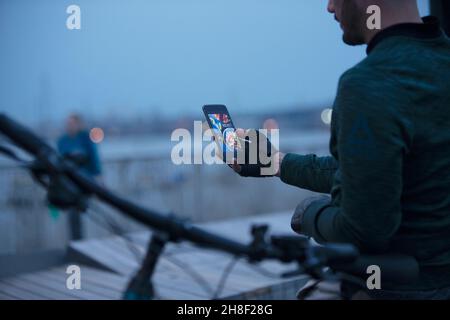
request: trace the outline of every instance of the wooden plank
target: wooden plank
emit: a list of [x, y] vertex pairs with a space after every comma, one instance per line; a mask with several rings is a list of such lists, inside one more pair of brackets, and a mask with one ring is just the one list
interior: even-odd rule
[[[161, 295], [163, 299], [166, 299], [176, 297], [179, 299], [185, 299], [189, 300], [196, 299], [201, 299], [205, 297], [203, 297], [189, 292], [189, 290], [183, 290], [183, 288], [176, 285], [165, 285], [167, 279], [160, 280], [159, 278], [154, 280], [156, 290], [158, 295]], [[96, 279], [101, 279], [102, 285], [105, 286], [111, 286], [120, 293], [119, 297], [116, 299], [120, 299], [128, 283], [128, 279], [114, 274], [101, 271], [88, 267], [82, 267], [88, 270], [88, 272], [85, 271], [84, 274], [88, 273], [89, 277], [93, 277]]]
[[[225, 253], [197, 247], [188, 243], [183, 243], [182, 245], [168, 244], [156, 268], [154, 279], [155, 286], [165, 292], [167, 298], [177, 299], [183, 294], [203, 299], [210, 298], [208, 293], [185, 273], [185, 269], [189, 267], [202, 276], [207, 283], [215, 290], [224, 270], [231, 260], [231, 256]], [[115, 271], [127, 278], [132, 276], [138, 266], [136, 258], [122, 238], [116, 236], [110, 238], [89, 240], [73, 244], [73, 248], [110, 269]], [[255, 224], [269, 224], [273, 233], [291, 233], [290, 228], [291, 213], [284, 212], [254, 217], [239, 218], [226, 221], [208, 223], [201, 225], [203, 228], [222, 235], [245, 243], [250, 241], [250, 225]], [[222, 297], [235, 296], [248, 292], [253, 292], [289, 281], [279, 278], [268, 277], [259, 273], [244, 259], [236, 263], [224, 287]], [[146, 231], [127, 235], [132, 238], [140, 254], [144, 255], [151, 233]], [[294, 269], [294, 265], [286, 265], [276, 262], [266, 262], [260, 265], [272, 273], [277, 274]], [[171, 256], [182, 263], [183, 267], [174, 266], [169, 260]], [[126, 287], [126, 282], [122, 288]]]
[[[87, 266], [80, 266], [82, 269], [82, 279], [87, 280], [90, 284], [98, 286], [112, 291], [121, 293], [127, 284], [129, 280], [125, 277], [115, 274], [98, 270]], [[50, 275], [54, 273], [56, 269], [52, 269], [43, 273]]]
[[11, 295], [8, 295], [7, 293], [0, 291], [0, 300], [17, 300], [17, 298]]
[[[225, 265], [230, 262], [231, 256], [219, 252], [211, 251], [197, 251], [197, 252], [186, 254], [179, 254], [175, 256], [178, 259], [185, 261], [190, 261], [199, 265], [208, 265], [213, 266], [219, 268]], [[251, 275], [255, 274], [259, 275], [260, 273], [256, 272], [255, 268], [259, 267], [264, 269], [272, 273], [280, 274], [286, 271], [295, 269], [296, 267], [295, 263], [286, 264], [280, 263], [276, 261], [266, 261], [261, 263], [255, 264], [248, 263], [245, 259], [241, 259], [235, 267], [237, 269], [244, 271], [246, 275]], [[263, 276], [261, 277], [268, 278]]]
[[[48, 299], [117, 299], [121, 297], [122, 287], [116, 287], [116, 289], [106, 288], [98, 285], [99, 280], [93, 283], [88, 280], [95, 277], [86, 277], [89, 273], [91, 269], [84, 270], [84, 266], [80, 266], [82, 269], [82, 290], [70, 290], [66, 288], [66, 284], [67, 274], [65, 273], [66, 267], [53, 268], [51, 270], [28, 274], [21, 275], [11, 278], [5, 280], [8, 284], [18, 286], [34, 293], [37, 293]], [[104, 275], [110, 275], [112, 274], [100, 271], [95, 276]], [[122, 279], [121, 285], [125, 284], [126, 279]]]
[[[202, 287], [201, 287], [180, 269], [176, 271], [172, 272], [164, 269], [164, 265], [169, 263], [161, 260], [156, 267], [156, 271], [153, 277], [154, 283], [157, 287], [162, 287], [170, 289], [179, 290], [186, 293], [203, 299], [208, 298], [208, 295]], [[172, 266], [169, 267], [173, 268]]]
[[[219, 268], [224, 267], [230, 263], [233, 258], [231, 255], [220, 253], [222, 252], [210, 251], [206, 250], [200, 251], [201, 250], [187, 254], [176, 254], [174, 258], [200, 266], [211, 266], [215, 268]], [[251, 268], [251, 264], [244, 259], [240, 259], [237, 264], [238, 267], [244, 265], [249, 267], [247, 268]], [[276, 262], [274, 266], [277, 266], [279, 270], [286, 270], [287, 266]]]
[[[225, 284], [223, 292], [229, 294], [235, 294], [240, 291], [253, 290], [256, 288], [262, 287], [272, 283], [281, 281], [281, 279], [273, 280], [260, 275], [255, 272], [252, 273], [242, 274], [242, 267], [245, 267], [245, 263], [237, 262], [229, 275]], [[193, 267], [212, 287], [216, 288], [229, 261], [227, 261], [218, 266], [207, 264], [198, 264]]]
[[46, 298], [39, 294], [23, 288], [18, 288], [17, 286], [8, 284], [3, 281], [5, 280], [0, 280], [0, 291], [12, 296], [16, 298], [16, 299], [25, 300], [45, 300]]
[[132, 262], [126, 261], [119, 256], [118, 256], [113, 252], [106, 246], [99, 241], [93, 240], [89, 240], [89, 247], [85, 246], [85, 247], [79, 249], [74, 246], [74, 249], [80, 250], [80, 253], [84, 254], [96, 261], [97, 261], [118, 273], [123, 275], [127, 275], [137, 268], [137, 264]]
[[[226, 266], [230, 263], [231, 259], [229, 255], [224, 254], [213, 251], [197, 251], [199, 252], [182, 255], [174, 255], [177, 259], [190, 266], [206, 280], [211, 286], [216, 287]], [[282, 281], [284, 279], [278, 278], [269, 278], [258, 273], [244, 260], [243, 260], [236, 263], [226, 283], [224, 290], [224, 292], [228, 291], [233, 294], [237, 291], [253, 290], [265, 286]], [[286, 267], [280, 266], [281, 270], [286, 271]], [[156, 273], [160, 272], [158, 268]]]
[[140, 265], [144, 256], [146, 252], [146, 248], [138, 244], [134, 243], [128, 243], [122, 238], [113, 237], [102, 241], [102, 245], [107, 246], [110, 251], [117, 257], [119, 257], [128, 261], [130, 265], [135, 265], [136, 269]]
[[[110, 241], [108, 238], [103, 240], [92, 240], [88, 242], [91, 244], [89, 251], [94, 250], [98, 253], [95, 258], [110, 269], [116, 270], [122, 274], [129, 276], [137, 269], [138, 265], [134, 258], [127, 248], [121, 243], [117, 241]], [[191, 298], [207, 298], [208, 296], [201, 287], [194, 283], [194, 285], [189, 277], [180, 277], [180, 269], [167, 262], [166, 263], [163, 259], [159, 261], [154, 279], [156, 285], [165, 289], [163, 290], [169, 290], [173, 289], [173, 292], [180, 291], [192, 295]]]
[[167, 300], [206, 300], [209, 298], [203, 297], [198, 297], [198, 296], [186, 293], [184, 291], [180, 291], [176, 289], [170, 289], [159, 286], [155, 288], [157, 300], [158, 299]]
[[139, 265], [137, 261], [130, 255], [126, 256], [122, 255], [116, 248], [114, 248], [108, 240], [93, 240], [91, 244], [97, 252], [102, 251], [106, 258], [105, 263], [108, 263], [108, 265], [120, 265], [120, 269], [124, 274], [128, 274], [136, 269]]
[[[0, 284], [1, 294], [7, 296], [3, 291], [7, 292], [10, 299], [37, 299], [41, 300], [54, 299], [62, 300], [73, 299], [94, 299], [98, 300], [111, 299], [121, 299], [123, 292], [116, 289], [109, 291], [108, 297], [104, 296], [108, 289], [103, 289], [102, 293], [87, 291], [86, 281], [82, 282], [82, 290], [71, 290], [65, 289], [61, 290], [61, 286], [55, 285], [55, 281], [49, 281], [48, 273], [56, 274], [54, 269], [53, 272], [47, 271], [44, 278], [41, 274], [32, 274], [20, 277], [16, 277], [4, 280]], [[202, 299], [199, 296], [187, 293], [177, 288], [168, 288], [161, 285], [156, 285], [157, 296], [166, 299], [173, 299], [174, 295], [178, 299], [187, 299], [185, 300]], [[41, 283], [39, 284], [34, 280], [39, 279]], [[94, 289], [98, 290], [99, 286]], [[93, 290], [92, 286], [89, 290]], [[32, 278], [34, 281], [30, 281]]]
[[[224, 265], [216, 266], [205, 264], [199, 264], [190, 267], [193, 269], [205, 279], [211, 286], [215, 288], [218, 284], [221, 278], [225, 268], [227, 267], [227, 263], [222, 264]], [[236, 267], [232, 269], [226, 282], [225, 289], [235, 292], [253, 288], [255, 285], [255, 281], [248, 277], [244, 277], [240, 276], [236, 270], [237, 265], [234, 266]], [[185, 263], [188, 264], [188, 262]]]
[[[172, 275], [166, 275], [161, 273], [157, 273], [153, 280], [158, 291], [162, 291], [167, 296], [168, 292], [179, 299], [183, 297], [187, 299], [195, 299], [208, 298], [200, 289], [196, 289], [193, 285], [191, 279], [174, 279]], [[94, 269], [86, 266], [82, 266], [82, 279], [86, 279], [87, 276], [90, 281], [94, 279], [94, 283], [101, 283], [101, 286], [109, 288], [113, 287], [112, 289], [119, 293], [117, 298], [121, 297], [129, 281], [126, 277]]]
[[[81, 290], [88, 292], [94, 295], [98, 295], [100, 297], [97, 299], [116, 299], [120, 296], [120, 292], [116, 290], [106, 289], [98, 284], [90, 282], [87, 276], [88, 272], [84, 268], [83, 266], [80, 266], [81, 270]], [[47, 281], [56, 285], [60, 290], [63, 289], [66, 291], [79, 291], [77, 290], [69, 290], [65, 287], [65, 283], [68, 276], [62, 268], [61, 270], [55, 270], [52, 272], [39, 273], [39, 276]], [[61, 286], [62, 283], [64, 286]]]
[[[31, 292], [41, 296], [45, 299], [55, 300], [56, 299], [68, 299], [72, 300], [76, 298], [70, 294], [59, 292], [47, 287], [36, 283], [26, 278], [14, 277], [15, 278], [3, 279], [4, 283], [8, 284], [17, 288], [23, 289]], [[34, 274], [33, 277], [37, 277]]]
[[40, 277], [35, 274], [25, 274], [27, 275], [22, 275], [17, 278], [25, 280], [33, 283], [43, 288], [47, 288], [56, 292], [57, 292], [60, 297], [54, 299], [66, 299], [67, 296], [79, 299], [92, 300], [105, 299], [105, 297], [86, 291], [83, 287], [79, 290], [69, 290], [66, 286], [66, 280], [60, 282], [56, 281], [49, 281], [48, 279]]

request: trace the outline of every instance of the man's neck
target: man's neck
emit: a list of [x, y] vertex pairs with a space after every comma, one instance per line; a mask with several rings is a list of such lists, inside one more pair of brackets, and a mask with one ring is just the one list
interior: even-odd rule
[[383, 30], [395, 25], [399, 24], [410, 23], [415, 23], [422, 24], [423, 22], [418, 9], [415, 5], [413, 7], [405, 9], [401, 15], [398, 14], [398, 11], [393, 13], [394, 14], [389, 14], [389, 10], [382, 11], [381, 22], [381, 30], [367, 30], [365, 37], [365, 43], [369, 44], [370, 42], [375, 36], [377, 34]]

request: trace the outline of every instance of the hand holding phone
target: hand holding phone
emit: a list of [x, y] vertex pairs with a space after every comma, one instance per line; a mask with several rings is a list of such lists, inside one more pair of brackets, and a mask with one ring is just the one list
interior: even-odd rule
[[256, 161], [251, 159], [252, 152], [246, 145], [245, 152], [245, 161], [243, 165], [237, 162], [231, 166], [235, 172], [244, 177], [266, 177], [279, 176], [281, 163], [284, 155], [278, 151], [264, 133], [258, 130], [252, 129], [247, 130], [237, 129], [236, 133], [239, 138], [246, 142], [255, 143], [257, 157]]
[[275, 176], [278, 172], [278, 168], [274, 168], [275, 162], [273, 158], [279, 152], [273, 146], [268, 138], [261, 132], [257, 130], [247, 130], [242, 138], [242, 133], [238, 134], [225, 105], [205, 105], [203, 110], [209, 126], [213, 132], [216, 142], [221, 153], [222, 160], [235, 170], [240, 175], [246, 177], [262, 177]]

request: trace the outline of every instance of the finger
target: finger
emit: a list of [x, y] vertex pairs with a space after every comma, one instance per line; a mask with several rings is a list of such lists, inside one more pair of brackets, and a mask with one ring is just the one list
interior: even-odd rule
[[249, 140], [252, 141], [257, 141], [258, 134], [258, 130], [254, 129], [247, 129], [245, 132], [245, 136], [244, 138]]
[[237, 129], [236, 130], [236, 135], [240, 138], [244, 138], [245, 134], [245, 133], [244, 129], [239, 128]]
[[236, 164], [232, 164], [231, 167], [236, 173], [240, 173], [242, 169], [242, 167], [240, 165]]

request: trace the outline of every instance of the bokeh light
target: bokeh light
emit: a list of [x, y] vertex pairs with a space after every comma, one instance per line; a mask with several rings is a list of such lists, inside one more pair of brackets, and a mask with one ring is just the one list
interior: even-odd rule
[[97, 144], [102, 142], [104, 139], [104, 131], [100, 128], [95, 127], [97, 128], [91, 128], [89, 135], [92, 142], [97, 143]]
[[277, 129], [279, 129], [279, 127], [278, 122], [274, 119], [270, 118], [270, 119], [265, 120], [263, 124], [263, 129], [265, 129], [269, 131]]
[[321, 118], [322, 122], [326, 124], [326, 125], [330, 125], [332, 120], [332, 113], [333, 113], [332, 109], [328, 108], [326, 109], [324, 109], [321, 114]]

